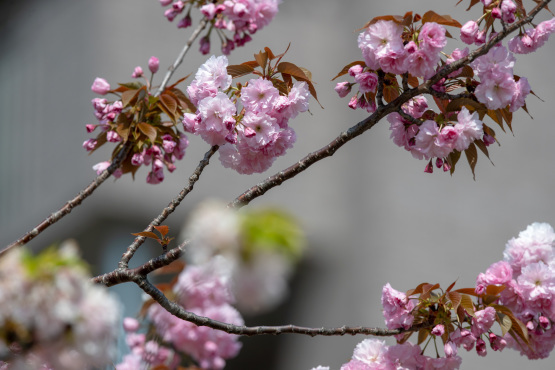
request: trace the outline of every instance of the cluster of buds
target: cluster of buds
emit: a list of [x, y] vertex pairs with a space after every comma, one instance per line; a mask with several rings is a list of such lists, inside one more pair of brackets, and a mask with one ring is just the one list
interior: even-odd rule
[[[160, 0], [160, 4], [164, 7], [168, 7], [163, 15], [171, 22], [181, 14], [185, 14], [177, 24], [177, 28], [185, 28], [192, 25], [191, 10], [198, 7], [202, 15], [211, 25], [206, 35], [200, 39], [200, 52], [207, 55], [210, 50], [210, 35], [212, 31], [217, 32], [222, 43], [221, 49], [223, 54], [227, 55], [236, 47], [242, 46], [251, 39], [251, 35], [271, 22], [278, 11], [279, 0], [220, 0], [216, 1], [198, 0]], [[232, 33], [231, 39], [225, 35], [225, 31]]]
[[[308, 110], [308, 100], [310, 95], [316, 96], [309, 72], [287, 62], [280, 62], [283, 54], [275, 56], [268, 47], [265, 51], [255, 55], [256, 59], [236, 66], [229, 66], [226, 56], [211, 57], [199, 68], [194, 79], [187, 89], [191, 102], [198, 107], [195, 113], [186, 113], [182, 119], [185, 131], [201, 136], [208, 144], [220, 146], [220, 160], [225, 167], [233, 169], [242, 174], [262, 173], [272, 165], [276, 157], [284, 155], [287, 149], [291, 148], [296, 139], [295, 131], [287, 125], [289, 120]], [[251, 79], [244, 85], [231, 86], [232, 78], [246, 75], [251, 73], [256, 74], [258, 78]], [[278, 73], [282, 74], [282, 80], [275, 77]], [[254, 70], [261, 66], [262, 72]]]
[[[107, 142], [116, 143], [112, 158], [116, 156], [126, 143], [131, 142], [132, 148], [130, 153], [123, 162], [122, 167], [113, 173], [116, 178], [127, 172], [134, 174], [142, 165], [151, 167], [147, 177], [147, 183], [158, 184], [164, 180], [164, 167], [171, 173], [175, 170], [175, 161], [183, 158], [188, 144], [188, 138], [174, 126], [185, 112], [196, 109], [183, 93], [173, 85], [167, 88], [158, 96], [154, 96], [150, 93], [152, 77], [159, 69], [159, 60], [155, 57], [151, 57], [147, 63], [152, 76], [148, 80], [144, 74], [143, 69], [139, 66], [135, 68], [132, 74], [133, 78], [144, 79], [144, 83], [136, 82], [121, 84], [116, 89], [112, 89], [107, 81], [101, 78], [96, 79], [91, 88], [93, 92], [101, 95], [114, 94], [118, 99], [111, 102], [104, 98], [96, 98], [92, 101], [98, 123], [86, 125], [87, 132], [91, 133], [99, 127], [100, 131], [97, 137], [86, 140], [83, 144], [84, 148], [91, 153]], [[92, 167], [99, 174], [111, 165], [109, 161], [103, 161]], [[162, 120], [162, 113], [170, 118], [169, 122]]]
[[[415, 97], [396, 112], [388, 115], [394, 143], [410, 151], [415, 158], [428, 160], [425, 171], [431, 173], [435, 165], [445, 171], [453, 172], [462, 152], [466, 154], [473, 173], [479, 150], [489, 157], [487, 146], [496, 142], [495, 131], [482, 121], [487, 115], [504, 130], [504, 122], [511, 129], [512, 113], [522, 108], [526, 110], [525, 100], [531, 89], [527, 79], [513, 74], [515, 59], [512, 53], [525, 53], [533, 51], [545, 43], [550, 34], [555, 31], [555, 18], [523, 32], [509, 42], [509, 50], [500, 43], [492, 47], [487, 54], [476, 59], [469, 65], [452, 72], [433, 86], [431, 92], [439, 112], [429, 107], [426, 99], [422, 96]], [[443, 52], [450, 34], [443, 26], [461, 27], [461, 40], [468, 44], [481, 45], [497, 34], [493, 28], [495, 21], [510, 23], [526, 14], [521, 5], [515, 5], [511, 0], [495, 1], [485, 1], [483, 14], [478, 21], [469, 21], [463, 26], [449, 16], [441, 16], [431, 11], [421, 16], [410, 12], [402, 16], [387, 16], [377, 17], [368, 22], [357, 41], [365, 60], [348, 64], [335, 78], [348, 74], [354, 78], [354, 82], [343, 81], [337, 84], [335, 89], [341, 98], [349, 95], [356, 84], [359, 91], [352, 96], [348, 105], [351, 109], [363, 108], [372, 114], [383, 100], [388, 103], [398, 97], [400, 93], [416, 86], [435, 75], [443, 67], [468, 56], [469, 48], [453, 50], [450, 55]], [[471, 1], [471, 7], [479, 2]]]

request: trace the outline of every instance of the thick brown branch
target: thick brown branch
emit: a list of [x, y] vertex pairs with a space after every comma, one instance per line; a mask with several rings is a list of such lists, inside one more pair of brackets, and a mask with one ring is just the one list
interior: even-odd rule
[[114, 172], [118, 169], [123, 161], [127, 156], [131, 148], [131, 143], [126, 143], [114, 159], [109, 167], [99, 175], [84, 189], [76, 196], [70, 200], [61, 208], [57, 211], [53, 213], [33, 229], [25, 234], [17, 240], [12, 243], [0, 252], [0, 256], [9, 250], [14, 247], [23, 245], [33, 239], [50, 226], [52, 225], [71, 212], [73, 208], [81, 204], [83, 200], [89, 196]]
[[379, 328], [361, 327], [350, 327], [344, 326], [336, 328], [316, 328], [302, 327], [293, 325], [277, 326], [257, 326], [251, 327], [229, 324], [203, 317], [187, 311], [178, 304], [167, 299], [163, 293], [155, 287], [145, 278], [137, 278], [134, 281], [142, 290], [148, 294], [165, 309], [173, 315], [177, 317], [192, 323], [198, 326], [205, 326], [228, 333], [244, 336], [267, 335], [294, 334], [299, 334], [313, 336], [332, 336], [355, 335], [359, 334], [377, 336], [393, 336], [408, 331], [416, 331], [422, 327], [415, 327], [408, 330], [399, 329], [391, 330]]
[[[187, 186], [182, 189], [176, 198], [174, 198], [148, 226], [144, 231], [153, 231], [154, 226], [158, 226], [178, 207], [181, 202], [193, 189], [195, 184], [198, 180], [204, 169], [209, 163], [209, 160], [214, 153], [218, 150], [218, 146], [213, 146], [205, 154], [203, 159], [199, 163], [192, 175], [189, 178]], [[123, 255], [119, 263], [119, 269], [126, 269], [130, 260], [136, 251], [144, 242], [146, 238], [139, 235], [135, 240], [127, 249]]]

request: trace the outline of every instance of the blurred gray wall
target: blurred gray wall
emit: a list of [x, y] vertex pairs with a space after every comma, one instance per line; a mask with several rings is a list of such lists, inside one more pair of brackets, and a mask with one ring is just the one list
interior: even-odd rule
[[[535, 220], [555, 224], [555, 158], [553, 113], [555, 76], [552, 72], [555, 49], [553, 40], [537, 53], [519, 58], [515, 73], [528, 77], [533, 89], [545, 102], [530, 96], [526, 102], [534, 120], [521, 111], [514, 118], [514, 135], [496, 130], [502, 147], [490, 147], [492, 163], [480, 155], [474, 181], [463, 157], [454, 176], [437, 172], [431, 175], [423, 173], [425, 164], [390, 142], [387, 121], [382, 123], [298, 177], [273, 190], [251, 205], [280, 204], [300, 218], [310, 237], [311, 246], [293, 299], [287, 302], [288, 323], [315, 327], [350, 325], [384, 326], [380, 310], [381, 287], [387, 282], [402, 292], [424, 281], [441, 283], [444, 287], [458, 279], [458, 287], [472, 286], [477, 274], [502, 257], [505, 242]], [[94, 178], [91, 166], [109, 157], [107, 149], [88, 156], [80, 144], [90, 136], [84, 131], [85, 123], [95, 123], [90, 100], [96, 96], [89, 89], [95, 77], [105, 77], [111, 84], [128, 81], [136, 64], [146, 69], [149, 56], [159, 56], [162, 65], [157, 82], [174, 59], [192, 30], [179, 30], [164, 19], [162, 9], [156, 0], [49, 1], [1, 2], [0, 107], [0, 245], [7, 245], [61, 206]], [[168, 222], [174, 231], [184, 222], [188, 211], [204, 198], [213, 197], [230, 200], [268, 176], [292, 164], [308, 152], [324, 146], [341, 132], [366, 116], [360, 112], [354, 112], [334, 93], [331, 79], [347, 63], [361, 58], [356, 42], [357, 29], [376, 15], [401, 14], [411, 9], [422, 14], [429, 8], [464, 22], [479, 17], [477, 10], [465, 14], [466, 2], [455, 8], [456, 1], [285, 0], [273, 24], [256, 34], [253, 41], [231, 54], [230, 64], [242, 63], [266, 45], [280, 53], [292, 42], [286, 59], [311, 70], [324, 111], [312, 103], [311, 114], [302, 114], [293, 124], [298, 136], [297, 146], [263, 175], [242, 176], [223, 168], [215, 157], [190, 196]], [[160, 186], [145, 184], [146, 170], [139, 171], [136, 178], [110, 179], [70, 215], [30, 244], [37, 249], [67, 237], [77, 237], [98, 272], [111, 270], [131, 239], [129, 233], [141, 230], [180, 189], [209, 146], [194, 136], [186, 157]], [[278, 369], [308, 369], [319, 364], [337, 368], [351, 357], [353, 348], [363, 337], [312, 338], [290, 335], [283, 338], [271, 365]], [[463, 369], [553, 369], [555, 362], [551, 359], [531, 362], [508, 350], [500, 354], [490, 351], [486, 358], [464, 353]], [[195, 71], [206, 58], [196, 52], [197, 44], [175, 76], [182, 76]], [[132, 260], [136, 265], [147, 259], [147, 253]], [[258, 339], [244, 338], [245, 350]], [[137, 292], [137, 288], [126, 285], [117, 289]], [[446, 53], [460, 44], [449, 43]], [[152, 254], [155, 247], [144, 246]], [[134, 305], [127, 312], [136, 313]]]

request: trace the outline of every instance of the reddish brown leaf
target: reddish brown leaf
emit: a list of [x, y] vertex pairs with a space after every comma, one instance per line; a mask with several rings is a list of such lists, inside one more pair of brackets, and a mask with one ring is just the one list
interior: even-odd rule
[[455, 285], [456, 283], [456, 281], [454, 281], [446, 290], [446, 292], [450, 292]]
[[415, 87], [419, 86], [419, 82], [417, 77], [415, 77], [410, 74], [409, 73], [408, 79], [408, 83], [411, 87], [415, 88]]
[[272, 60], [276, 58], [276, 57], [269, 47], [265, 47], [264, 49], [266, 53], [268, 58], [270, 59], [268, 60]]
[[138, 94], [139, 90], [127, 90], [122, 93], [122, 94], [121, 98], [122, 104], [124, 108], [128, 106], [129, 105], [133, 105], [135, 99]]
[[189, 74], [182, 78], [178, 80], [173, 84], [166, 88], [165, 91], [169, 90], [173, 90], [177, 85], [185, 80], [190, 77], [192, 73], [189, 73]]
[[256, 54], [254, 54], [255, 59], [260, 66], [261, 66], [263, 70], [265, 70], [267, 65], [268, 59], [268, 53], [266, 52], [260, 52]]
[[166, 236], [169, 231], [169, 227], [166, 225], [161, 225], [159, 226], [154, 226], [154, 227], [162, 236], [162, 237]]
[[231, 65], [227, 67], [227, 73], [233, 77], [231, 78], [236, 78], [247, 75], [248, 74], [253, 72], [255, 68], [251, 66], [243, 63], [244, 64], [238, 65]]
[[460, 98], [451, 101], [447, 104], [445, 108], [446, 112], [460, 111], [463, 106], [467, 108], [470, 112], [484, 110], [488, 110], [483, 104], [469, 98]]
[[475, 314], [475, 310], [474, 305], [470, 296], [463, 294], [462, 293], [461, 298], [460, 306], [464, 308], [464, 309], [469, 315], [474, 316]]
[[173, 89], [172, 92], [178, 100], [179, 103], [183, 111], [187, 111], [194, 112], [196, 111], [196, 107], [181, 90], [177, 89]]
[[448, 163], [450, 166], [450, 173], [451, 175], [454, 173], [456, 165], [461, 156], [461, 152], [454, 150], [456, 151], [451, 152], [447, 158], [446, 158]]
[[462, 300], [462, 296], [460, 293], [456, 292], [447, 292], [447, 296], [451, 302], [453, 306], [453, 309], [456, 310], [460, 305]]
[[157, 132], [155, 128], [151, 125], [145, 122], [141, 122], [137, 125], [139, 129], [139, 130], [148, 137], [152, 144], [155, 142], [157, 136]]
[[374, 18], [368, 22], [361, 28], [358, 31], [362, 30], [377, 22], [381, 20], [388, 21], [392, 21], [400, 25], [404, 26], [408, 26], [411, 24], [412, 20], [412, 12], [407, 12], [404, 16], [394, 15], [389, 15], [379, 16]]
[[177, 110], [178, 104], [177, 100], [173, 98], [170, 94], [166, 93], [164, 93], [160, 95], [160, 100], [161, 102], [167, 109], [173, 115], [169, 118], [171, 118], [175, 115]]
[[419, 345], [425, 341], [429, 335], [429, 330], [427, 329], [420, 329], [418, 332], [418, 339], [417, 344]]
[[486, 294], [493, 295], [499, 295], [506, 287], [503, 285], [488, 285], [486, 288]]
[[464, 294], [469, 295], [470, 295], [474, 296], [479, 297], [478, 293], [477, 295], [474, 288], [461, 288], [454, 291]]
[[137, 236], [138, 236], [155, 239], [155, 240], [159, 240], [159, 236], [155, 234], [152, 232], [147, 231], [143, 231], [143, 232], [136, 233], [132, 233], [132, 235]]
[[504, 132], [505, 132], [505, 130], [503, 126], [503, 122], [502, 117], [497, 110], [492, 110], [488, 109], [487, 114], [491, 119], [499, 125]]
[[258, 67], [259, 67], [259, 65], [257, 61], [249, 61], [241, 63], [241, 65], [244, 65], [252, 67], [254, 69]]
[[422, 22], [423, 24], [429, 22], [435, 22], [439, 24], [447, 26], [451, 26], [461, 28], [462, 26], [461, 24], [450, 16], [448, 15], [440, 15], [430, 10], [424, 14], [422, 18]]
[[364, 61], [354, 61], [345, 66], [331, 81], [332, 81], [348, 73], [349, 69], [353, 66], [357, 65], [361, 65], [362, 67], [366, 67], [366, 65]]
[[471, 143], [467, 149], [465, 150], [465, 154], [466, 156], [471, 169], [472, 171], [474, 181], [475, 179], [475, 169], [478, 157], [476, 147], [474, 143]]

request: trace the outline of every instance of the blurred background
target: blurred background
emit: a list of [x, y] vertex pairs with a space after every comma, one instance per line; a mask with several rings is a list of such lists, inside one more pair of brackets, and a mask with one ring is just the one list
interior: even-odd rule
[[[270, 315], [250, 318], [248, 324], [293, 324], [311, 327], [353, 325], [384, 327], [380, 301], [381, 289], [386, 283], [403, 292], [422, 282], [440, 283], [444, 288], [457, 279], [457, 287], [473, 287], [476, 275], [501, 258], [506, 241], [535, 221], [555, 224], [555, 164], [553, 108], [555, 76], [552, 72], [555, 50], [553, 40], [536, 53], [518, 58], [514, 73], [528, 77], [533, 90], [544, 102], [531, 95], [526, 102], [533, 119], [520, 110], [513, 119], [514, 134], [496, 129], [501, 146], [489, 147], [493, 164], [480, 154], [475, 181], [463, 157], [453, 177], [436, 170], [434, 174], [423, 173], [426, 162], [417, 160], [389, 140], [389, 125], [385, 120], [309, 170], [251, 203], [250, 207], [279, 204], [298, 218], [309, 236], [309, 249], [293, 281], [290, 298]], [[149, 56], [156, 55], [162, 62], [154, 83], [160, 83], [167, 67], [171, 65], [192, 31], [179, 29], [163, 17], [163, 9], [156, 0], [80, 1], [11, 1], [0, 2], [0, 246], [9, 244], [72, 198], [96, 176], [91, 166], [109, 158], [111, 147], [88, 156], [80, 144], [93, 135], [85, 133], [85, 123], [96, 123], [90, 101], [96, 96], [89, 89], [95, 77], [102, 77], [111, 83], [130, 81], [134, 66], [141, 65], [146, 72]], [[441, 1], [285, 0], [273, 22], [254, 36], [251, 42], [231, 53], [230, 65], [252, 59], [253, 54], [267, 46], [277, 53], [292, 45], [285, 59], [311, 70], [323, 110], [312, 100], [311, 114], [303, 114], [291, 123], [299, 136], [295, 148], [277, 160], [268, 173], [244, 176], [222, 167], [215, 156], [190, 195], [166, 222], [177, 235], [191, 209], [207, 197], [229, 201], [268, 176], [292, 164], [307, 153], [318, 149], [367, 115], [347, 108], [348, 99], [339, 99], [330, 80], [349, 62], [362, 59], [356, 41], [359, 28], [374, 16], [412, 11], [422, 14], [431, 9], [440, 14], [450, 14], [462, 23], [480, 16], [478, 8], [465, 12], [469, 2]], [[129, 233], [141, 231], [180, 190], [209, 146], [198, 137], [190, 137], [186, 156], [160, 186], [146, 184], [147, 169], [140, 169], [134, 182], [129, 175], [115, 181], [111, 178], [69, 215], [29, 244], [36, 250], [69, 237], [77, 240], [96, 274], [112, 270], [133, 238]], [[230, 368], [307, 369], [321, 364], [337, 369], [350, 358], [355, 345], [365, 337], [311, 337], [287, 335], [279, 337], [243, 338], [244, 347], [238, 359], [229, 362]], [[500, 354], [490, 350], [486, 358], [462, 351], [463, 369], [553, 369], [553, 359], [529, 361], [510, 349]], [[141, 291], [127, 283], [112, 289], [122, 295], [128, 316], [137, 314]], [[207, 58], [197, 52], [197, 41], [173, 80], [196, 71]], [[137, 266], [159, 251], [153, 243], [146, 243], [131, 262]], [[444, 51], [449, 53], [461, 43], [451, 40]], [[219, 54], [219, 44], [214, 38], [211, 53]]]

